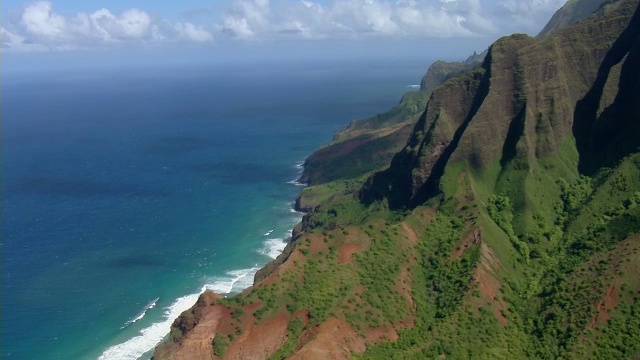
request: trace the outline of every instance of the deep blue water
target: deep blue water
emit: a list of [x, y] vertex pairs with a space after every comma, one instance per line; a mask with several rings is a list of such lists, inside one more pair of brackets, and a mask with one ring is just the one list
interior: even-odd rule
[[0, 358], [7, 359], [53, 359], [138, 358], [164, 337], [176, 315], [190, 306], [205, 287], [221, 293], [237, 292], [251, 285], [254, 271], [279, 253], [299, 217], [290, 207], [300, 187], [290, 183], [299, 174], [298, 164], [348, 122], [386, 110], [398, 102], [407, 85], [418, 82], [427, 62], [414, 61], [401, 64], [351, 63], [244, 65], [217, 65], [183, 68], [178, 66], [57, 73], [2, 74], [2, 342]]

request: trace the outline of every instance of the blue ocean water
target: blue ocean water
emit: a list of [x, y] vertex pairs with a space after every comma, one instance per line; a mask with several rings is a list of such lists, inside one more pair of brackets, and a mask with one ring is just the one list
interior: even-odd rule
[[170, 324], [180, 312], [191, 306], [206, 287], [220, 293], [235, 293], [251, 285], [255, 271], [280, 252], [300, 215], [290, 209], [300, 187], [293, 183], [300, 171], [299, 165], [310, 153], [331, 139], [332, 133], [352, 120], [367, 117], [392, 107], [424, 71], [426, 60], [401, 63], [371, 63], [217, 64], [183, 67], [177, 65], [149, 68], [122, 68], [25, 74], [2, 73], [2, 335], [1, 358], [6, 359], [131, 359], [149, 356], [149, 351], [168, 333]]

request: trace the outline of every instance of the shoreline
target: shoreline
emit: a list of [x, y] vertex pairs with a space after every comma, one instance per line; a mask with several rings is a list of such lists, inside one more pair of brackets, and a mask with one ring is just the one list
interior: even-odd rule
[[[163, 308], [163, 315], [161, 319], [143, 328], [134, 336], [120, 343], [106, 347], [97, 358], [98, 360], [121, 359], [150, 359], [157, 346], [163, 343], [169, 335], [173, 324], [179, 319], [182, 314], [195, 306], [202, 295], [208, 291], [223, 297], [234, 296], [254, 286], [258, 273], [271, 266], [286, 253], [285, 261], [292, 248], [291, 244], [295, 241], [296, 229], [300, 226], [305, 212], [297, 210], [297, 201], [289, 202], [288, 212], [296, 215], [294, 225], [285, 231], [283, 237], [272, 236], [275, 230], [270, 228], [267, 232], [260, 234], [262, 238], [262, 247], [254, 249], [255, 252], [271, 259], [261, 265], [257, 263], [249, 268], [226, 270], [222, 276], [212, 277], [210, 281], [205, 281], [198, 292], [181, 296], [175, 299], [168, 305]], [[288, 184], [299, 187], [308, 185], [298, 182], [302, 173], [304, 162], [296, 161], [295, 168], [299, 170], [295, 179], [287, 182]], [[143, 311], [136, 316], [136, 321], [141, 320], [149, 309], [154, 308], [147, 305]], [[133, 323], [129, 319], [121, 329]], [[299, 197], [299, 191], [295, 200]]]

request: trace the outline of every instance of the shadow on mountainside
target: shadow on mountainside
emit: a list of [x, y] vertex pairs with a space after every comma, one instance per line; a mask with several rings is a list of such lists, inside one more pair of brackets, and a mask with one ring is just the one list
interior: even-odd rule
[[[579, 171], [584, 174], [593, 175], [601, 166], [611, 166], [621, 159], [635, 150], [640, 142], [640, 7], [638, 7], [628, 25], [605, 56], [598, 71], [597, 77], [592, 87], [582, 99], [577, 102], [574, 113], [573, 132], [579, 154]], [[612, 68], [620, 63], [623, 60], [617, 94], [614, 102], [599, 113], [602, 99]]]

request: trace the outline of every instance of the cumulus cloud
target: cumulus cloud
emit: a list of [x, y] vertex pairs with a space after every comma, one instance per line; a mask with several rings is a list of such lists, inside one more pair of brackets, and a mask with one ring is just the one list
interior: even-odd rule
[[27, 5], [23, 10], [19, 21], [8, 28], [2, 28], [2, 48], [23, 51], [46, 50], [54, 49], [59, 50], [98, 46], [109, 44], [139, 42], [181, 41], [200, 42], [213, 41], [213, 35], [201, 26], [197, 26], [189, 22], [172, 24], [161, 19], [156, 19], [142, 9], [130, 9], [116, 15], [106, 8], [102, 8], [90, 13], [81, 12], [68, 16], [57, 13], [50, 1], [39, 1]]
[[[552, 13], [561, 6], [564, 0], [495, 0], [491, 2], [476, 0], [226, 0], [213, 10], [199, 9], [183, 12], [184, 22], [169, 22], [140, 9], [130, 9], [116, 15], [104, 7], [91, 13], [61, 14], [56, 12], [51, 1], [39, 1], [29, 4], [23, 8], [17, 21], [3, 21], [2, 48], [29, 50], [40, 49], [64, 49], [100, 46], [123, 43], [194, 42], [209, 42], [217, 38], [229, 38], [247, 41], [255, 41], [294, 38], [309, 39], [408, 38], [445, 38], [491, 36], [516, 32], [534, 33], [540, 30]], [[192, 23], [197, 16], [199, 23]]]
[[213, 35], [202, 27], [200, 26], [196, 26], [190, 23], [177, 23], [175, 26], [176, 31], [185, 39], [195, 42], [207, 42], [213, 40]]
[[373, 36], [390, 37], [397, 36], [412, 37], [447, 37], [485, 35], [494, 33], [498, 30], [491, 20], [484, 17], [478, 0], [464, 0], [420, 1], [400, 0], [396, 1], [382, 0], [334, 0], [326, 5], [308, 0], [271, 2], [267, 0], [232, 0], [225, 8], [223, 19], [217, 25], [218, 30], [228, 35], [242, 39], [263, 38], [271, 38], [284, 34], [296, 34], [309, 38], [354, 37], [369, 37]]
[[152, 21], [150, 15], [143, 11], [138, 9], [128, 10], [122, 13], [119, 17], [115, 16], [108, 10], [103, 8], [89, 15], [89, 21], [84, 21], [86, 33], [90, 33], [93, 29], [105, 40], [114, 40], [137, 39], [145, 38], [149, 33]]
[[67, 36], [67, 22], [65, 18], [52, 12], [52, 4], [48, 2], [37, 2], [26, 7], [22, 16], [22, 22], [27, 32], [37, 37], [42, 37], [51, 40], [61, 40]]

